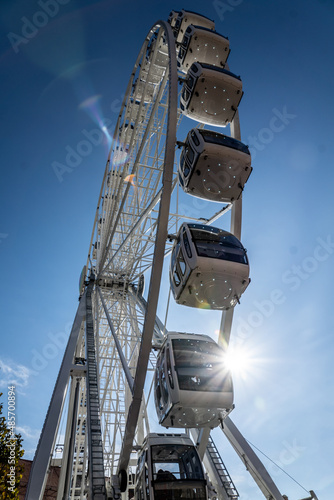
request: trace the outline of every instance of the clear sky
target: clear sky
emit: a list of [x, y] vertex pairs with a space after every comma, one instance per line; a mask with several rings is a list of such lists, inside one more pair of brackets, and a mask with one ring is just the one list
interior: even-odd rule
[[[244, 95], [239, 108], [243, 141], [251, 147], [254, 169], [244, 191], [242, 241], [248, 250], [252, 281], [235, 311], [232, 339], [252, 358], [245, 369], [234, 377], [236, 407], [231, 416], [245, 437], [308, 490], [313, 489], [321, 500], [333, 500], [334, 481], [334, 380], [332, 361], [334, 357], [332, 287], [334, 272], [333, 182], [333, 88], [334, 4], [331, 0], [266, 0], [184, 1], [181, 5], [158, 0], [136, 1], [46, 0], [3, 1], [1, 5], [1, 198], [0, 253], [2, 261], [0, 388], [6, 396], [8, 381], [17, 383], [17, 430], [23, 434], [26, 459], [33, 457], [78, 301], [78, 280], [86, 258], [108, 146], [100, 131], [102, 117], [113, 131], [122, 96], [140, 47], [150, 27], [159, 19], [167, 19], [170, 10], [190, 9], [215, 20], [217, 31], [230, 39], [229, 67], [243, 79]], [[167, 329], [214, 335], [219, 326], [219, 314], [209, 311], [198, 311], [173, 305]], [[242, 500], [263, 498], [241, 463], [218, 430], [213, 434]], [[260, 455], [282, 492], [294, 500], [307, 496], [305, 491], [264, 457]], [[168, 288], [165, 272], [158, 313], [163, 317]], [[189, 209], [196, 215], [207, 208], [189, 199]]]

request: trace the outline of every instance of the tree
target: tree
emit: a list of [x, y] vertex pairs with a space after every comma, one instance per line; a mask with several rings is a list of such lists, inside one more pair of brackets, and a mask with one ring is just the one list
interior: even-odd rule
[[[23, 456], [24, 452], [22, 448], [22, 438], [20, 434], [14, 434], [15, 419], [8, 421], [14, 423], [13, 426], [8, 423], [2, 413], [3, 404], [0, 402], [0, 500], [19, 500], [19, 485], [23, 472], [23, 466], [19, 464], [19, 459]], [[14, 391], [9, 389], [9, 394]], [[3, 395], [0, 392], [0, 397]]]

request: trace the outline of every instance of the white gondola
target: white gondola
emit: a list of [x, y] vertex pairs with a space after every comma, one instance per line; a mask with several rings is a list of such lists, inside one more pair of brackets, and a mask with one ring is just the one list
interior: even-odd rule
[[175, 20], [175, 12], [173, 15], [171, 12], [169, 19], [177, 42], [181, 42], [188, 26], [190, 25], [194, 25], [203, 27], [213, 31], [215, 30], [215, 22], [207, 17], [194, 12], [190, 11], [181, 10]]
[[194, 444], [188, 435], [184, 434], [164, 434], [150, 433], [145, 439], [139, 455], [136, 471], [135, 488], [135, 500], [178, 500], [185, 499], [208, 500], [208, 495], [205, 477], [201, 462]]
[[231, 202], [239, 198], [252, 171], [250, 151], [246, 145], [233, 138], [217, 132], [204, 129], [192, 129], [188, 134], [181, 153], [178, 171], [180, 184], [185, 192], [198, 197], [217, 202]]
[[181, 91], [180, 102], [180, 107], [183, 113], [193, 119], [202, 123], [218, 126], [225, 126], [232, 121], [242, 97], [242, 83], [240, 78], [227, 70], [203, 63], [193, 63], [188, 72]]
[[224, 362], [225, 353], [212, 338], [206, 335], [184, 334], [176, 332], [169, 332], [163, 344], [157, 360], [155, 375], [155, 403], [159, 422], [162, 426], [180, 428], [199, 428], [206, 427], [213, 428], [220, 424], [233, 408], [233, 389], [232, 378]]
[[172, 10], [169, 15], [168, 19], [168, 23], [170, 24], [173, 29], [175, 26], [176, 21], [180, 12]]
[[204, 63], [220, 67], [224, 67], [230, 51], [229, 46], [229, 40], [216, 32], [202, 27], [190, 25], [186, 30], [178, 53], [178, 57], [177, 61], [179, 69], [185, 74], [194, 62], [206, 62]]
[[246, 250], [238, 239], [229, 232], [209, 226], [191, 223], [182, 223], [173, 246], [169, 272], [171, 289], [175, 300], [179, 304], [199, 308], [225, 310], [235, 306], [239, 301], [240, 297], [247, 287], [250, 281], [249, 274], [249, 265]]

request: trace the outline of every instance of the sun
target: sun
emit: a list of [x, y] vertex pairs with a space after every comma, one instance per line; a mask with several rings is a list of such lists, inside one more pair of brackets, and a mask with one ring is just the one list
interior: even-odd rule
[[254, 368], [254, 364], [255, 360], [251, 353], [245, 347], [241, 345], [231, 345], [228, 349], [226, 354], [225, 361], [227, 368], [231, 371], [232, 375], [240, 376], [244, 378], [252, 372]]

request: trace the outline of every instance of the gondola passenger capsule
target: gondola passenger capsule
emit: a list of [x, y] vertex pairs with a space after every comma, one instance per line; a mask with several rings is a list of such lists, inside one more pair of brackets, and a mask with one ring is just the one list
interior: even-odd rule
[[190, 223], [183, 223], [176, 237], [172, 250], [169, 275], [171, 288], [174, 298], [178, 304], [199, 308], [226, 310], [236, 305], [250, 282], [249, 273], [249, 265], [246, 251], [241, 242], [232, 234], [224, 230], [205, 225]]
[[207, 17], [194, 12], [190, 11], [181, 10], [176, 17], [176, 14], [173, 10], [169, 17], [169, 21], [172, 27], [176, 40], [179, 44], [182, 40], [188, 26], [190, 25], [194, 25], [203, 27], [213, 31], [215, 30], [215, 22]]
[[180, 103], [181, 111], [188, 117], [205, 124], [224, 127], [233, 120], [235, 114], [242, 96], [242, 82], [240, 78], [234, 74], [222, 68], [204, 63], [196, 63], [192, 64], [187, 74], [181, 90]]
[[228, 38], [221, 35], [216, 32], [203, 27], [190, 25], [186, 29], [178, 54], [177, 62], [179, 69], [185, 74], [194, 62], [202, 62], [223, 68], [227, 60], [230, 51]]
[[180, 12], [172, 10], [169, 15], [168, 19], [168, 23], [171, 25], [172, 29], [176, 26], [175, 25], [177, 19]]
[[233, 407], [233, 387], [231, 375], [224, 361], [225, 351], [208, 335], [183, 334], [176, 332], [169, 332], [163, 344], [156, 363], [155, 380], [155, 402], [159, 423], [165, 427], [186, 428], [201, 428], [206, 427], [213, 428], [220, 424]]
[[149, 433], [144, 441], [138, 459], [136, 471], [135, 486], [135, 500], [179, 500], [185, 498], [189, 499], [208, 500], [208, 494], [206, 482], [202, 465], [197, 450], [189, 436], [185, 434], [179, 434]]
[[239, 198], [249, 177], [252, 170], [250, 152], [248, 147], [241, 142], [229, 136], [205, 129], [192, 129], [188, 134], [181, 153], [178, 172], [180, 184], [185, 192], [204, 199], [217, 202], [231, 202]]

